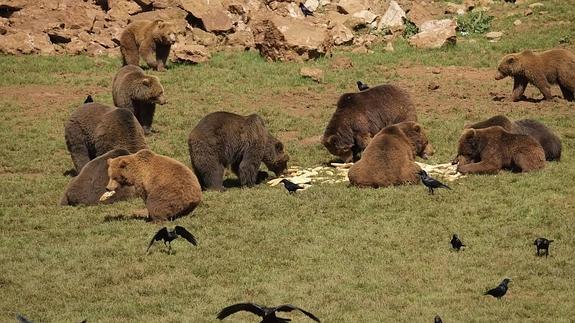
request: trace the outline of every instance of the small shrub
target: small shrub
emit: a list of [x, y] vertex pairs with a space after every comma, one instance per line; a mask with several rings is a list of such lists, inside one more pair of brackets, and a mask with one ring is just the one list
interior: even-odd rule
[[405, 29], [403, 32], [403, 37], [405, 38], [409, 38], [414, 35], [418, 33], [419, 31], [418, 27], [412, 22], [410, 20], [404, 19]]
[[466, 14], [457, 17], [457, 22], [458, 30], [461, 34], [465, 35], [470, 34], [480, 34], [485, 33], [490, 30], [492, 21], [494, 17], [487, 14], [485, 11], [478, 10], [476, 11], [472, 11]]

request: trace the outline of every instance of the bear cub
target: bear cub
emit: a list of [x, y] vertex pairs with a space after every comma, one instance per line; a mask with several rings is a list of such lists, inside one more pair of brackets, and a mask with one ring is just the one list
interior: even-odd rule
[[227, 112], [215, 112], [204, 116], [190, 133], [188, 139], [189, 152], [193, 169], [198, 178], [203, 189], [216, 190], [223, 190], [223, 178], [225, 169], [229, 167], [239, 178], [241, 186], [253, 187], [257, 182], [259, 169], [262, 161], [268, 169], [278, 175], [282, 174], [286, 170], [289, 156], [284, 150], [283, 144], [270, 133], [266, 127], [262, 118], [256, 114], [243, 116]]

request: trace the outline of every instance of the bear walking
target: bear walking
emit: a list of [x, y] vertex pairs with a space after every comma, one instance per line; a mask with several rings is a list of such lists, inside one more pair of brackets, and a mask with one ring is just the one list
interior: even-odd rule
[[[79, 205], [95, 205], [100, 203], [100, 198], [106, 191], [106, 187], [109, 181], [107, 160], [113, 158], [130, 154], [130, 152], [124, 149], [114, 149], [92, 160], [85, 165], [77, 176], [71, 180], [60, 202], [61, 206], [68, 205], [74, 206]], [[135, 195], [135, 191], [133, 187], [121, 187], [110, 199], [105, 201], [105, 203], [113, 203], [120, 200], [126, 199]]]
[[176, 41], [176, 29], [174, 24], [160, 20], [148, 21], [150, 20], [141, 20], [130, 23], [120, 35], [120, 48], [123, 60], [123, 65], [139, 65], [140, 56], [144, 59], [149, 67], [156, 70], [161, 71], [165, 70], [171, 47]]
[[166, 103], [166, 99], [164, 95], [164, 90], [158, 78], [152, 75], [146, 75], [140, 67], [132, 65], [128, 65], [123, 67], [118, 71], [113, 80], [112, 91], [114, 105], [120, 108], [125, 108], [131, 111], [143, 128], [146, 135], [151, 133], [153, 119], [155, 111], [155, 105], [158, 104], [162, 105]]
[[345, 162], [357, 161], [361, 153], [367, 146], [372, 137], [385, 127], [405, 121], [417, 121], [415, 108], [408, 93], [399, 87], [392, 85], [381, 85], [359, 92], [343, 94], [338, 100], [337, 107], [324, 132], [322, 139], [322, 143], [330, 153], [340, 158]]
[[383, 128], [371, 141], [363, 153], [362, 158], [351, 167], [348, 174], [351, 185], [362, 187], [372, 187], [374, 188], [405, 184], [414, 184], [419, 182], [419, 178], [417, 174], [421, 169], [415, 163], [415, 156], [419, 156], [426, 159], [428, 155], [434, 154], [432, 147], [429, 143], [426, 133], [418, 123], [414, 122], [403, 122]]
[[241, 186], [253, 187], [256, 183], [261, 162], [263, 162], [269, 170], [278, 175], [286, 170], [289, 156], [284, 150], [283, 144], [270, 133], [265, 126], [263, 119], [256, 114], [244, 116], [226, 112], [215, 112], [205, 116], [189, 134], [188, 143], [192, 166], [198, 178], [203, 189], [222, 190], [224, 172], [227, 167], [231, 167], [232, 171], [239, 177]]
[[463, 133], [459, 140], [458, 153], [457, 159], [459, 162], [457, 170], [464, 174], [496, 174], [502, 169], [506, 169], [517, 172], [527, 172], [545, 168], [545, 152], [539, 143], [531, 135], [515, 134], [507, 131], [503, 128], [499, 126], [493, 126], [482, 129], [466, 129]]
[[509, 132], [529, 135], [536, 139], [545, 151], [545, 156], [547, 161], [559, 161], [561, 157], [562, 145], [559, 137], [554, 134], [550, 129], [540, 122], [530, 119], [525, 119], [514, 121], [512, 121], [503, 115], [498, 115], [486, 120], [473, 124], [465, 126], [465, 128], [481, 129], [493, 126], [500, 126]]
[[528, 84], [531, 83], [540, 90], [543, 95], [545, 100], [550, 100], [553, 98], [550, 89], [552, 84], [558, 84], [562, 92], [564, 98], [569, 101], [573, 101], [575, 89], [575, 55], [567, 49], [553, 49], [539, 53], [535, 53], [530, 50], [525, 50], [519, 53], [505, 55], [499, 63], [495, 79], [499, 80], [512, 75], [514, 82], [512, 97], [512, 101], [518, 101], [524, 98], [523, 94]]
[[112, 107], [97, 103], [88, 103], [80, 106], [71, 116], [65, 125], [65, 141], [75, 167], [76, 173], [80, 173], [82, 169], [89, 161], [114, 149], [125, 149], [132, 153], [134, 153], [141, 149], [147, 148], [143, 130], [134, 116], [129, 110]]
[[144, 200], [149, 218], [153, 221], [159, 221], [170, 220], [191, 213], [201, 201], [202, 195], [200, 186], [194, 173], [185, 165], [174, 159], [157, 154], [149, 150], [145, 149], [130, 155], [115, 158], [107, 160], [109, 181], [106, 188], [109, 191], [115, 191], [124, 186], [133, 186], [138, 195]]

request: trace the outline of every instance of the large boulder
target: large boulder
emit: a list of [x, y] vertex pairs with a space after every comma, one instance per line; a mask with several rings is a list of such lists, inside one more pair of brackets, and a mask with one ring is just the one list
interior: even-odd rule
[[392, 0], [387, 10], [380, 20], [378, 26], [378, 31], [385, 28], [389, 28], [391, 29], [403, 26], [403, 20], [406, 16], [405, 12], [396, 1]]
[[22, 31], [17, 32], [0, 36], [0, 53], [16, 55], [21, 54], [55, 54], [55, 49], [50, 41], [48, 35], [44, 34], [33, 34]]
[[270, 60], [279, 61], [304, 60], [313, 59], [329, 53], [333, 44], [333, 40], [326, 27], [312, 24], [304, 19], [285, 17], [271, 14], [258, 18], [252, 25], [255, 44], [261, 55]]
[[208, 61], [211, 57], [208, 51], [205, 46], [194, 44], [186, 44], [176, 43], [173, 48], [172, 52], [172, 56], [171, 60], [175, 62], [179, 62], [196, 64], [201, 63]]
[[369, 6], [366, 0], [340, 0], [337, 5], [337, 8], [340, 13], [347, 14], [353, 14], [360, 11], [369, 9]]
[[420, 32], [409, 39], [410, 44], [418, 48], [439, 48], [447, 44], [456, 44], [456, 27], [457, 25], [455, 21], [451, 19], [444, 19], [442, 20], [433, 20], [423, 23], [420, 28]]
[[334, 44], [336, 45], [340, 45], [349, 44], [353, 41], [354, 37], [354, 35], [352, 31], [348, 28], [342, 24], [337, 24], [330, 30]]
[[233, 28], [233, 24], [222, 4], [219, 0], [181, 0], [181, 8], [183, 9], [196, 18], [206, 32], [225, 32], [229, 31]]

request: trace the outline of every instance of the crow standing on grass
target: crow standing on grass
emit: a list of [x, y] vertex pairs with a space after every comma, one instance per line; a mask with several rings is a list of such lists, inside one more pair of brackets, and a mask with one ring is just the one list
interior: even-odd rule
[[450, 242], [452, 246], [452, 248], [457, 250], [458, 252], [462, 247], [466, 247], [465, 246], [460, 239], [459, 239], [457, 234], [453, 234], [452, 238]]
[[430, 194], [434, 195], [434, 189], [439, 188], [445, 188], [451, 190], [451, 188], [435, 179], [429, 176], [426, 171], [422, 169], [417, 173], [420, 177], [422, 182], [428, 189]]
[[298, 310], [316, 322], [320, 322], [320, 320], [313, 314], [293, 305], [287, 304], [276, 307], [268, 307], [260, 305], [253, 303], [239, 303], [227, 307], [221, 310], [217, 317], [220, 320], [222, 320], [228, 316], [240, 311], [246, 311], [254, 314], [259, 316], [263, 318], [261, 323], [283, 323], [291, 321], [291, 319], [282, 318], [276, 316], [276, 312], [290, 312], [294, 310]]
[[537, 256], [541, 256], [540, 251], [540, 250], [544, 250], [545, 253], [544, 253], [546, 257], [547, 257], [549, 253], [549, 249], [550, 243], [554, 241], [555, 240], [549, 240], [545, 238], [540, 238], [542, 237], [538, 238], [534, 241], [534, 245], [536, 246], [537, 250]]
[[197, 243], [196, 238], [188, 231], [184, 227], [180, 226], [176, 226], [174, 230], [169, 230], [165, 227], [159, 230], [154, 236], [150, 242], [146, 251], [146, 254], [148, 254], [150, 248], [155, 241], [163, 240], [165, 245], [168, 247], [168, 255], [171, 251], [171, 242], [179, 237], [182, 237], [196, 247]]
[[369, 89], [370, 87], [366, 84], [358, 80], [356, 83], [359, 90], [359, 91], [363, 91]]
[[312, 11], [307, 8], [302, 2], [299, 2], [299, 7], [302, 12], [304, 15], [304, 17], [310, 16], [314, 16]]
[[301, 186], [286, 179], [282, 179], [279, 183], [283, 183], [285, 188], [287, 189], [290, 194], [295, 192], [300, 189], [301, 189], [305, 188]]
[[499, 299], [505, 295], [508, 289], [508, 284], [511, 280], [507, 278], [505, 278], [498, 286], [485, 292], [484, 295], [490, 295]]

